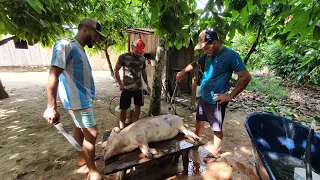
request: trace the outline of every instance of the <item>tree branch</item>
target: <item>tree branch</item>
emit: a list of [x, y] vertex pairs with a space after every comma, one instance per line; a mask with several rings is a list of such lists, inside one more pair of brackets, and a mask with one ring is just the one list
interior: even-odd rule
[[259, 39], [261, 32], [262, 28], [262, 24], [260, 24], [256, 38], [252, 46], [251, 47], [251, 48], [246, 56], [244, 60], [244, 64], [246, 65], [248, 60], [253, 52], [256, 50], [256, 46], [258, 45]]
[[4, 39], [0, 41], [0, 46], [4, 45], [5, 44], [9, 41], [13, 40], [16, 36], [11, 36], [11, 37]]

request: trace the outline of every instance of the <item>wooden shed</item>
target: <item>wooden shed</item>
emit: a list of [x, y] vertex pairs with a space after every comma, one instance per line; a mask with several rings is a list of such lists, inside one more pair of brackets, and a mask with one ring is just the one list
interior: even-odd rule
[[[194, 56], [194, 47], [190, 45], [188, 48], [183, 47], [179, 50], [173, 47], [166, 51], [165, 58], [163, 79], [164, 85], [168, 92], [172, 94], [175, 84], [175, 75], [189, 64], [198, 58]], [[159, 39], [157, 35], [154, 34], [154, 29], [146, 28], [136, 28], [132, 29], [127, 29], [124, 31], [128, 33], [128, 51], [130, 51], [132, 42], [137, 39], [141, 39], [146, 43], [145, 53], [149, 53], [153, 59], [155, 59], [157, 47]], [[179, 91], [183, 93], [191, 93], [192, 75], [193, 74], [189, 73], [183, 79], [179, 84]], [[147, 66], [148, 76], [148, 81], [152, 83], [153, 80], [154, 64], [151, 68]]]

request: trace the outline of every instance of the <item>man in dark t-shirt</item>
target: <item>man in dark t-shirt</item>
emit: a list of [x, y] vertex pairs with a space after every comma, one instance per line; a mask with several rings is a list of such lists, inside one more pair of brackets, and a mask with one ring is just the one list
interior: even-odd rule
[[[143, 96], [142, 77], [147, 87], [148, 94], [152, 93], [147, 80], [147, 74], [145, 69], [146, 67], [145, 63], [145, 59], [143, 55], [145, 46], [145, 43], [141, 39], [137, 39], [132, 43], [131, 48], [131, 52], [125, 53], [119, 56], [117, 63], [115, 67], [115, 76], [117, 81], [119, 85], [120, 90], [122, 91], [120, 101], [120, 127], [121, 129], [125, 127], [125, 122], [127, 110], [131, 104], [131, 99], [134, 98], [135, 109], [134, 110], [134, 121], [137, 121], [139, 119], [141, 108], [144, 104]], [[123, 67], [123, 80], [120, 79], [119, 70]]]

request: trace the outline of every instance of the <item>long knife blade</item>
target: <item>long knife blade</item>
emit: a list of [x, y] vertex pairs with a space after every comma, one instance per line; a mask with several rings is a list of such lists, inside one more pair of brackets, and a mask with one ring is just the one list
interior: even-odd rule
[[79, 151], [83, 151], [83, 149], [74, 138], [73, 136], [69, 134], [67, 130], [63, 127], [61, 123], [59, 121], [54, 124], [55, 126], [59, 131], [71, 144], [75, 149]]

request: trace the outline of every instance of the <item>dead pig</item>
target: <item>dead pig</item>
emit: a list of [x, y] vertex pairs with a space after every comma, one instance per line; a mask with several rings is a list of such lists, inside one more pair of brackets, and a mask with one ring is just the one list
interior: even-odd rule
[[104, 161], [105, 160], [115, 155], [120, 154], [126, 152], [130, 152], [137, 148], [139, 148], [144, 155], [148, 157], [158, 154], [157, 149], [149, 148], [148, 143], [153, 142], [157, 142], [174, 138], [180, 132], [184, 133], [190, 140], [194, 142], [199, 140], [199, 137], [191, 131], [185, 128], [183, 122], [183, 118], [175, 115], [162, 115], [158, 116], [144, 118], [131, 124], [122, 130], [116, 127], [112, 131], [107, 141], [102, 144]]

